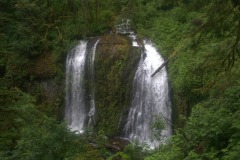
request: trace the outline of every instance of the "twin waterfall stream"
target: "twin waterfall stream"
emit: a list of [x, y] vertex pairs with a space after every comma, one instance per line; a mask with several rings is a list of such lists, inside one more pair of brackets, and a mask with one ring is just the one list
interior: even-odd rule
[[73, 49], [70, 53], [67, 58], [66, 67], [66, 95], [65, 99], [66, 103], [65, 110], [65, 118], [70, 129], [82, 133], [83, 131], [85, 119], [86, 119], [88, 114], [86, 111], [84, 94], [85, 96], [85, 91], [83, 88], [83, 76], [85, 63], [87, 46], [87, 42], [85, 41], [80, 41], [80, 44]]
[[[164, 61], [152, 43], [148, 41], [144, 41], [145, 53], [142, 53], [138, 67], [134, 77], [133, 84], [132, 99], [130, 104], [126, 123], [123, 128], [121, 137], [126, 139], [132, 142], [137, 141], [142, 144], [146, 144], [150, 146], [150, 148], [154, 148], [165, 141], [171, 134], [171, 105], [169, 97], [169, 92], [167, 74], [165, 67], [152, 78], [151, 75]], [[95, 89], [93, 84], [94, 82], [94, 69], [98, 67], [94, 67], [95, 55], [97, 45], [100, 40], [96, 40], [95, 44], [89, 47], [88, 41], [81, 41], [69, 54], [66, 61], [66, 94], [65, 99], [66, 103], [65, 110], [65, 119], [69, 127], [72, 131], [76, 131], [83, 134], [85, 128], [91, 126], [95, 121]], [[153, 130], [154, 120], [159, 119], [164, 122], [164, 127], [159, 131], [160, 139], [153, 136]], [[87, 93], [84, 88], [84, 81], [83, 79], [85, 72], [89, 72], [90, 88], [89, 102], [85, 99]], [[133, 46], [138, 47], [135, 41], [133, 41]], [[91, 107], [86, 108], [87, 104]], [[88, 69], [85, 70], [86, 65]]]
[[164, 141], [171, 133], [171, 128], [169, 122], [171, 122], [171, 106], [169, 98], [168, 90], [168, 86], [167, 73], [165, 68], [161, 70], [161, 72], [157, 74], [152, 78], [151, 75], [164, 61], [156, 50], [150, 42], [145, 42], [144, 46], [146, 50], [146, 55], [141, 58], [139, 65], [134, 78], [133, 87], [133, 98], [131, 103], [130, 110], [128, 115], [127, 122], [124, 128], [124, 136], [131, 141], [137, 140], [141, 143], [146, 143], [152, 148], [159, 145], [159, 140], [153, 137], [152, 129], [153, 121], [158, 115], [165, 121], [164, 130], [161, 131], [161, 140]]

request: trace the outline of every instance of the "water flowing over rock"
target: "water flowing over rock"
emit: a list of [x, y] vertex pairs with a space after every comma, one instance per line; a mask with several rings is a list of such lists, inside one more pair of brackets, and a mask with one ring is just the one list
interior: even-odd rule
[[80, 41], [80, 44], [75, 47], [70, 53], [67, 58], [66, 67], [66, 95], [65, 99], [66, 103], [65, 110], [65, 118], [69, 127], [72, 131], [76, 131], [82, 134], [85, 121], [87, 114], [86, 115], [85, 101], [84, 97], [85, 91], [83, 87], [83, 80], [84, 70], [86, 55], [87, 42], [85, 41]]
[[[95, 66], [94, 68], [95, 60], [95, 54], [97, 45], [100, 40], [93, 39], [88, 41], [80, 41], [80, 44], [75, 47], [70, 53], [67, 58], [66, 67], [66, 97], [65, 102], [66, 100], [65, 113], [65, 118], [69, 127], [72, 131], [76, 131], [80, 133], [84, 131], [85, 126], [91, 127], [95, 122], [95, 87], [94, 83], [95, 79]], [[86, 73], [87, 71], [89, 82], [90, 82], [89, 86], [89, 90], [87, 90], [86, 83]]]
[[94, 45], [90, 50], [89, 61], [88, 66], [89, 70], [88, 72], [90, 75], [90, 96], [89, 94], [90, 102], [90, 109], [88, 113], [89, 118], [88, 123], [89, 128], [91, 126], [95, 123], [95, 116], [94, 118], [95, 114], [95, 83], [94, 85], [95, 81], [95, 57], [97, 44], [98, 44], [100, 40], [98, 39]]
[[[151, 78], [151, 75], [164, 61], [156, 50], [151, 42], [144, 41], [146, 51], [145, 52], [146, 56], [142, 56], [142, 57], [139, 63], [139, 66], [135, 75], [133, 85], [133, 95], [130, 109], [128, 115], [127, 122], [124, 128], [124, 137], [132, 141], [136, 141], [147, 144], [152, 148], [157, 147], [160, 143], [165, 141], [171, 134], [171, 104], [169, 99], [168, 86], [167, 73], [165, 68], [160, 71], [155, 77]], [[164, 129], [162, 129], [160, 134], [161, 138], [160, 140], [156, 139], [153, 135], [153, 127], [155, 119], [160, 119], [156, 117], [160, 117], [164, 122]]]
[[[144, 41], [144, 47], [138, 43], [137, 36], [132, 32], [126, 36], [122, 35], [111, 35], [93, 38], [88, 41], [81, 41], [68, 55], [66, 63], [66, 94], [65, 99], [66, 103], [65, 110], [65, 118], [69, 127], [72, 131], [76, 131], [80, 133], [84, 132], [86, 127], [95, 127], [96, 130], [103, 130], [109, 137], [120, 136], [123, 132], [124, 138], [132, 141], [137, 141], [148, 144], [152, 148], [157, 146], [171, 135], [171, 105], [168, 93], [168, 83], [166, 69], [164, 68], [152, 78], [151, 75], [164, 61], [163, 60], [151, 42]], [[160, 131], [157, 130], [161, 138], [160, 140], [153, 136], [153, 126], [156, 119], [159, 120], [159, 116], [165, 125]], [[142, 52], [141, 59], [140, 59], [140, 52]]]

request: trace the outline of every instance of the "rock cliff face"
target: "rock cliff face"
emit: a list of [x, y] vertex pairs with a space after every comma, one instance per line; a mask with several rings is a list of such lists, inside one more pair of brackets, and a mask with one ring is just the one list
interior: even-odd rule
[[29, 65], [28, 72], [28, 74], [29, 78], [26, 78], [23, 84], [23, 90], [32, 95], [35, 96], [36, 100], [36, 106], [37, 106], [39, 110], [44, 112], [48, 115], [56, 118], [60, 120], [63, 118], [64, 98], [64, 92], [65, 88], [64, 83], [64, 72], [65, 66], [64, 68], [63, 62], [59, 62], [54, 54], [50, 53], [46, 53], [39, 56], [37, 56], [32, 59], [32, 63], [30, 67]]
[[131, 41], [128, 37], [119, 35], [107, 35], [101, 37], [96, 52], [96, 61], [95, 68], [96, 78], [95, 82], [96, 88], [96, 130], [102, 130], [109, 136], [114, 136], [119, 134], [122, 129], [124, 123], [123, 120], [126, 119], [128, 109], [131, 97], [132, 86], [134, 75], [136, 71], [137, 66], [141, 56], [140, 49], [136, 47], [132, 47]]

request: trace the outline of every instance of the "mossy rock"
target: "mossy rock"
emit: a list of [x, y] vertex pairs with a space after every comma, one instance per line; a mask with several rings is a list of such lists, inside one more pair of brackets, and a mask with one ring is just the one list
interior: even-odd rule
[[57, 55], [51, 52], [47, 52], [37, 56], [31, 57], [31, 62], [27, 69], [28, 73], [28, 77], [25, 77], [25, 81], [22, 84], [22, 90], [32, 95], [36, 98], [36, 105], [39, 110], [44, 112], [46, 115], [57, 118], [58, 120], [63, 119], [64, 101], [64, 91], [65, 87], [64, 82], [64, 72], [62, 66], [57, 60]]
[[119, 135], [122, 128], [123, 122], [121, 119], [125, 119], [129, 104], [130, 103], [132, 86], [134, 75], [140, 59], [140, 52], [139, 48], [133, 47], [131, 45], [131, 41], [128, 37], [124, 36], [116, 35], [109, 35], [105, 36], [102, 36], [97, 48], [96, 53], [96, 85], [96, 114], [97, 120], [96, 129], [104, 131], [106, 135], [110, 136], [114, 136]]
[[29, 69], [29, 73], [30, 77], [33, 77], [39, 79], [43, 79], [52, 77], [56, 75], [57, 73], [56, 56], [53, 55], [55, 54], [49, 53], [44, 53], [37, 57], [36, 57], [32, 60], [32, 64]]

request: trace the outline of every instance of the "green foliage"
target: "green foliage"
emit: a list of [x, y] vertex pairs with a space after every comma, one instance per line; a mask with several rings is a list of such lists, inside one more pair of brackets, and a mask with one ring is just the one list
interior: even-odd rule
[[34, 102], [34, 98], [16, 88], [9, 90], [5, 90], [1, 87], [1, 105], [0, 112], [1, 116], [0, 149], [0, 159], [6, 160], [25, 159], [48, 160], [55, 159], [53, 160], [68, 159], [97, 159], [101, 157], [108, 157], [109, 154], [106, 148], [107, 140], [103, 132], [100, 132], [96, 134], [90, 134], [86, 133], [82, 135], [75, 134], [74, 132], [70, 132], [66, 125], [46, 116], [41, 112], [38, 111], [33, 103]]
[[123, 152], [118, 152], [114, 155], [108, 158], [107, 160], [113, 160], [117, 159], [126, 160], [143, 160], [145, 156], [147, 156], [148, 155], [150, 151], [145, 147], [144, 146], [137, 143], [133, 144], [129, 144], [126, 146], [125, 147]]
[[239, 80], [237, 83], [230, 88], [226, 90], [225, 94], [220, 97], [207, 100], [197, 105], [192, 109], [192, 113], [187, 122], [185, 127], [179, 130], [176, 135], [172, 137], [170, 142], [165, 146], [161, 146], [158, 152], [148, 158], [149, 160], [154, 158], [159, 159], [184, 159], [188, 160], [193, 159], [239, 159], [239, 151], [237, 150], [240, 146], [239, 142], [240, 138], [238, 134], [240, 130], [239, 125], [240, 125], [239, 112], [240, 104], [239, 100], [240, 86]]
[[22, 129], [21, 135], [21, 139], [19, 140], [15, 150], [13, 152], [12, 159], [22, 159], [26, 160], [27, 159], [46, 160], [69, 159], [73, 159], [79, 151], [84, 151], [84, 143], [77, 139], [77, 135], [69, 131], [64, 124], [59, 124], [54, 120], [46, 117], [38, 124], [34, 123], [33, 125], [29, 125], [25, 128]]
[[[239, 131], [240, 127], [239, 112], [239, 78], [240, 74], [239, 63], [240, 20], [239, 0], [214, 0], [210, 1], [200, 0], [129, 0], [114, 1], [110, 0], [102, 1], [97, 0], [77, 1], [70, 0], [66, 1], [14, 0], [10, 1], [0, 0], [0, 84], [0, 159], [105, 159], [110, 155], [106, 148], [106, 135], [116, 135], [121, 112], [124, 119], [126, 107], [130, 100], [131, 82], [138, 57], [128, 53], [133, 53], [127, 45], [111, 46], [102, 50], [113, 54], [103, 56], [97, 72], [98, 79], [97, 104], [99, 114], [97, 128], [100, 133], [88, 135], [74, 135], [67, 130], [65, 125], [46, 117], [46, 113], [53, 117], [53, 110], [60, 110], [62, 96], [50, 100], [44, 96], [40, 83], [34, 82], [48, 78], [56, 78], [56, 84], [60, 84], [63, 77], [63, 66], [67, 51], [73, 45], [75, 40], [107, 33], [113, 29], [115, 22], [123, 17], [127, 17], [133, 20], [134, 29], [138, 32], [140, 38], [147, 37], [154, 41], [164, 57], [174, 57], [170, 61], [168, 66], [170, 80], [173, 88], [174, 102], [177, 114], [186, 116], [185, 127], [178, 130], [168, 143], [162, 146], [146, 159], [180, 160], [185, 159], [239, 159], [240, 142]], [[124, 151], [116, 154], [111, 158], [134, 159], [142, 159], [146, 156], [140, 148], [135, 146], [127, 146]], [[163, 124], [159, 121], [154, 127], [161, 129]], [[182, 126], [179, 118], [175, 125]], [[30, 88], [35, 91], [29, 91], [27, 83], [31, 83]], [[39, 110], [46, 111], [45, 113], [39, 112]], [[111, 47], [111, 51], [106, 49]]]
[[[138, 1], [138, 6], [139, 10], [134, 11], [134, 22], [137, 30], [142, 37], [147, 37], [154, 41], [160, 50], [162, 55], [166, 58], [170, 57], [172, 58], [169, 64], [169, 70], [170, 80], [173, 86], [174, 98], [177, 107], [176, 110], [177, 114], [189, 115], [192, 106], [209, 96], [207, 90], [216, 82], [219, 77], [219, 74], [230, 68], [234, 65], [239, 53], [239, 18], [239, 9], [233, 6], [232, 1], [228, 0], [225, 4], [219, 1], [166, 1], [164, 0], [157, 4], [155, 1]], [[169, 7], [165, 8], [165, 4], [169, 4]]]
[[[78, 154], [78, 156], [87, 159], [99, 159], [103, 154], [106, 159], [108, 153], [105, 148], [105, 144], [106, 140], [102, 134], [91, 137], [83, 137], [86, 139], [92, 139], [96, 143], [98, 147], [87, 146], [88, 149], [85, 154], [75, 151], [80, 147], [74, 147], [78, 140], [67, 130], [63, 128], [67, 127], [52, 119], [46, 118], [46, 115], [59, 118], [62, 113], [63, 98], [61, 89], [48, 91], [48, 85], [52, 85], [53, 78], [57, 85], [61, 86], [64, 75], [64, 62], [68, 51], [71, 46], [75, 44], [75, 40], [91, 36], [100, 35], [110, 31], [113, 27], [116, 14], [121, 11], [128, 2], [106, 1], [91, 0], [87, 1], [57, 1], [25, 0], [21, 1], [13, 0], [12, 1], [2, 0], [0, 3], [0, 74], [1, 81], [0, 96], [0, 127], [0, 144], [1, 158], [24, 159], [58, 159], [71, 158], [70, 153], [74, 156], [70, 149]], [[115, 70], [124, 68], [120, 61], [116, 66]], [[83, 145], [88, 144], [83, 141]]]
[[125, 145], [124, 152], [127, 156], [128, 156], [130, 160], [140, 160], [144, 159], [144, 158], [148, 153], [148, 149], [141, 145], [137, 143], [135, 144], [130, 144], [126, 146]]
[[163, 117], [156, 115], [155, 114], [154, 121], [151, 128], [152, 128], [152, 134], [154, 135], [152, 135], [154, 138], [155, 139], [161, 140], [161, 133], [160, 135], [161, 131], [165, 128], [165, 125]]
[[6, 1], [0, 1], [1, 9], [0, 13], [1, 17], [0, 26], [0, 31], [1, 39], [0, 44], [1, 60], [3, 57], [6, 61], [6, 75], [14, 81], [21, 81], [21, 78], [30, 77], [31, 75], [28, 70], [32, 67], [33, 63], [31, 63], [33, 58], [43, 55], [54, 54], [58, 63], [58, 67], [63, 67], [61, 64], [65, 58], [66, 50], [67, 52], [76, 39], [84, 38], [89, 36], [100, 35], [110, 31], [114, 24], [114, 15], [116, 11], [111, 1], [95, 1], [91, 0], [87, 1], [51, 1], [31, 0], [17, 1], [15, 0], [10, 2]]
[[117, 153], [107, 159], [108, 160], [115, 160], [119, 159], [124, 160], [128, 160], [129, 158], [125, 153], [121, 152], [117, 152]]
[[61, 159], [70, 157], [74, 157], [77, 153], [83, 149], [83, 145], [81, 145], [76, 136], [67, 129], [66, 125], [60, 124], [55, 120], [48, 118], [36, 109], [35, 103], [35, 99], [31, 96], [17, 88], [8, 88], [7, 86], [9, 85], [5, 79], [1, 79], [0, 96], [0, 107], [0, 125], [0, 158], [8, 160], [13, 159]]
[[157, 4], [153, 1], [138, 1], [137, 5], [139, 10], [135, 10], [133, 17], [136, 29], [142, 37], [147, 37], [154, 41], [164, 57], [170, 59], [168, 67], [170, 80], [173, 88], [173, 95], [175, 114], [179, 116], [174, 120], [175, 128], [184, 126], [183, 122], [179, 118], [181, 114], [187, 117], [184, 123], [186, 123], [184, 128], [179, 129], [167, 145], [163, 145], [152, 155], [145, 159], [162, 159], [167, 160], [174, 159], [239, 159], [236, 149], [239, 148], [237, 132], [240, 132], [232, 126], [235, 122], [238, 126], [239, 120], [237, 117], [239, 111], [238, 92], [239, 84], [238, 77], [240, 76], [239, 71], [239, 14], [239, 2], [229, 0], [224, 2], [219, 0], [209, 1], [170, 1], [164, 0]]
[[86, 150], [82, 151], [77, 155], [76, 159], [79, 160], [92, 160], [101, 159], [105, 159], [110, 156], [110, 152], [108, 151], [106, 147], [108, 146], [108, 141], [106, 136], [104, 132], [102, 131], [97, 132], [93, 132], [93, 130], [89, 129], [91, 130], [86, 130], [86, 131], [81, 137], [81, 139], [89, 143], [86, 143], [87, 147]]
[[14, 146], [19, 138], [19, 133], [21, 129], [21, 127], [25, 126], [27, 122], [29, 122], [34, 116], [34, 112], [35, 112], [33, 103], [35, 102], [34, 98], [18, 89], [19, 88], [9, 88], [7, 87], [7, 83], [5, 79], [0, 79], [1, 84], [0, 91], [0, 123], [1, 124], [0, 131], [0, 151], [8, 150], [14, 148]]

